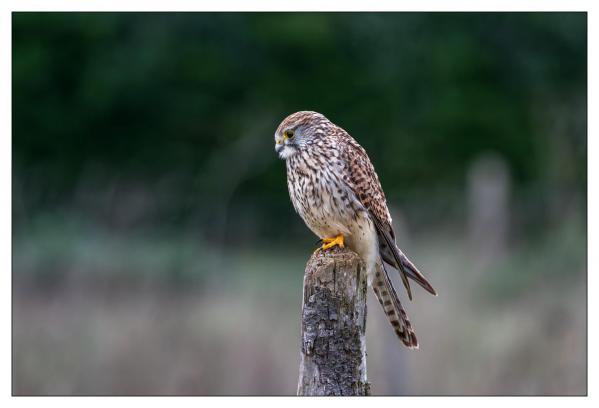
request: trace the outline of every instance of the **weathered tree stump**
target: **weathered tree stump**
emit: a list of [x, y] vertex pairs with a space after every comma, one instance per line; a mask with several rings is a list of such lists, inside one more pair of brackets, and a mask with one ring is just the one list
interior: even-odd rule
[[366, 271], [363, 263], [357, 254], [349, 250], [336, 247], [326, 251], [318, 251], [312, 255], [306, 266], [304, 280], [301, 335], [301, 360], [297, 395], [370, 395], [370, 386], [367, 381], [366, 356], [366, 296], [367, 292]]

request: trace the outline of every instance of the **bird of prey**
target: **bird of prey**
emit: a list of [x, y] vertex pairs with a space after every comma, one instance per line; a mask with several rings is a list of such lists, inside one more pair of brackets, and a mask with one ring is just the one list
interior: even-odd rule
[[282, 121], [275, 133], [275, 152], [286, 162], [288, 190], [294, 207], [306, 224], [323, 242], [322, 251], [337, 245], [341, 247], [347, 246], [359, 255], [366, 265], [368, 281], [396, 334], [408, 348], [418, 348], [418, 341], [386, 270], [386, 264], [398, 270], [411, 301], [412, 295], [408, 278], [412, 279], [433, 295], [437, 295], [432, 286], [398, 247], [384, 193], [374, 168], [366, 152], [345, 130], [329, 121], [324, 115], [311, 111], [300, 111], [290, 115]]

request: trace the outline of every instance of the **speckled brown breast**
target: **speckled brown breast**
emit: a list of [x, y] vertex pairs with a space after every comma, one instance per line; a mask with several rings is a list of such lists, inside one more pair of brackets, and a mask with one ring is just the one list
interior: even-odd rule
[[321, 238], [333, 236], [339, 234], [349, 234], [351, 223], [355, 221], [359, 212], [364, 210], [358, 202], [355, 195], [343, 180], [347, 173], [347, 169], [334, 145], [322, 142], [312, 148], [312, 154], [302, 152], [287, 160], [287, 166], [288, 186], [291, 200], [296, 210], [311, 230]]

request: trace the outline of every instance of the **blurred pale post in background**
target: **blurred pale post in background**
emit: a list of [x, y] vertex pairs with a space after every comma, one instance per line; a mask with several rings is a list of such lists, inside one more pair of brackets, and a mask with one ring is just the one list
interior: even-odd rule
[[509, 234], [511, 185], [510, 173], [506, 161], [500, 156], [496, 154], [486, 154], [475, 158], [468, 171], [468, 230], [472, 254], [482, 259], [497, 258], [505, 254]]

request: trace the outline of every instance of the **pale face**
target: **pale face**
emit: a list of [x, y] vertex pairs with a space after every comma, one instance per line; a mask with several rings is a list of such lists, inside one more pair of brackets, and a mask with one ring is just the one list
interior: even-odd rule
[[275, 150], [281, 159], [286, 160], [290, 157], [298, 152], [299, 148], [299, 141], [301, 138], [301, 132], [298, 131], [291, 128], [287, 128], [280, 132], [275, 133]]
[[312, 111], [300, 111], [286, 117], [278, 128], [274, 136], [275, 142], [275, 150], [281, 159], [286, 160], [299, 152], [308, 148], [311, 143], [313, 143], [315, 138], [321, 137], [323, 132], [318, 130], [320, 126], [329, 121], [323, 115]]

